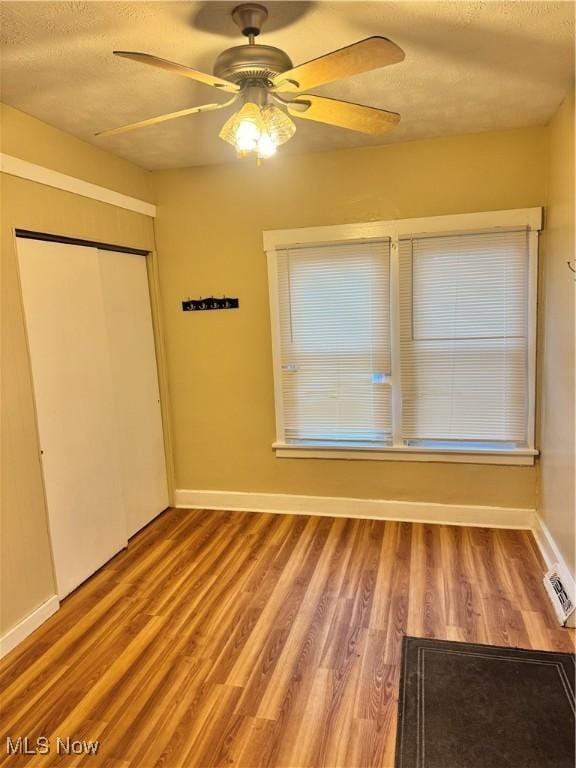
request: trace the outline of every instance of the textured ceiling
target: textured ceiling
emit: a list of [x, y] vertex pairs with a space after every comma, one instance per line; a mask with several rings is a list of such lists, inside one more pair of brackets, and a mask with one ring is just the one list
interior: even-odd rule
[[[374, 139], [350, 131], [299, 120], [296, 136], [281, 152], [318, 151], [547, 123], [572, 84], [574, 11], [573, 2], [511, 2], [458, 0], [450, 2], [268, 2], [269, 18], [260, 41], [286, 50], [295, 65], [373, 34], [391, 38], [407, 52], [403, 63], [319, 88], [316, 93], [394, 110], [402, 114], [401, 124], [388, 136]], [[209, 72], [220, 50], [244, 42], [229, 15], [235, 2], [4, 2], [0, 3], [2, 60], [2, 99], [10, 105], [150, 169], [198, 165], [235, 160], [234, 151], [216, 137], [230, 110], [191, 116], [119, 136], [95, 139], [95, 131], [199, 104], [226, 99], [204, 85], [113, 56], [112, 49], [141, 50]]]

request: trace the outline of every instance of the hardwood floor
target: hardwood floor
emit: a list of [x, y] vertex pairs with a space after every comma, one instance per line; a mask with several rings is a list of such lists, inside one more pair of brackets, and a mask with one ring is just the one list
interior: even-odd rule
[[[90, 580], [63, 602], [61, 610], [0, 664], [1, 716], [0, 766], [101, 766], [105, 768], [206, 768], [213, 766], [308, 768], [389, 768], [393, 767], [401, 637], [405, 634], [540, 649], [573, 651], [573, 634], [558, 627], [541, 584], [542, 565], [529, 532], [301, 516], [178, 510], [165, 512]], [[6, 738], [50, 736], [52, 752], [45, 755], [6, 755]], [[97, 755], [56, 755], [56, 737], [101, 741]]]

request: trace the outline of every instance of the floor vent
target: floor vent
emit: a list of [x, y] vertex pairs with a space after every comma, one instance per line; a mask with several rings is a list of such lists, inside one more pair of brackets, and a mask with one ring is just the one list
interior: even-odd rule
[[575, 627], [575, 609], [574, 586], [572, 578], [565, 568], [564, 569], [556, 562], [546, 574], [544, 578], [544, 585], [554, 607], [556, 613], [560, 622], [564, 626]]

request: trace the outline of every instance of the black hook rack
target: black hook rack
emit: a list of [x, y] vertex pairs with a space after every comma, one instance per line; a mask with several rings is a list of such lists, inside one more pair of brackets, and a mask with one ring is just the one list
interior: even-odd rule
[[182, 310], [186, 312], [189, 311], [202, 311], [226, 309], [235, 309], [239, 308], [239, 299], [225, 296], [219, 298], [211, 296], [203, 298], [195, 299], [188, 298], [182, 302]]

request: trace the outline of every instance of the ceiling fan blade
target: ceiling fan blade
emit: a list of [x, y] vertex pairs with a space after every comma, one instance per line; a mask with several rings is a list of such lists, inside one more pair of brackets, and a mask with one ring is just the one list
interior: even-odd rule
[[235, 92], [239, 92], [239, 86], [232, 82], [201, 72], [180, 64], [169, 61], [147, 53], [122, 51], [114, 51], [113, 53], [118, 56], [157, 67], [172, 73], [180, 75], [224, 91]]
[[307, 119], [373, 135], [383, 134], [395, 127], [401, 118], [399, 114], [380, 109], [339, 100], [309, 94], [298, 97], [296, 101], [286, 102], [289, 114], [295, 117]]
[[374, 36], [332, 52], [277, 75], [273, 82], [278, 91], [308, 90], [331, 82], [402, 61], [405, 57], [404, 51], [393, 42], [384, 37]]
[[220, 109], [229, 105], [235, 101], [237, 97], [234, 97], [226, 102], [203, 105], [169, 113], [143, 120], [116, 128], [101, 131], [95, 134], [97, 136], [109, 136], [119, 134], [152, 125], [193, 114]]

